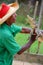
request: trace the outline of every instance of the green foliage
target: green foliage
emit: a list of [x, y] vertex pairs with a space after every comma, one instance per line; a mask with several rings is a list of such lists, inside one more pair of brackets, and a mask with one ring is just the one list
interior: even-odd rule
[[8, 0], [0, 0], [0, 3], [4, 3], [2, 2], [8, 3]]
[[18, 15], [16, 19], [16, 23], [17, 25], [29, 27], [30, 26], [28, 22], [26, 21], [28, 21], [26, 17], [22, 15]]
[[0, 3], [4, 2], [7, 3], [11, 3], [15, 1], [16, 0], [0, 0]]
[[17, 15], [16, 22], [21, 23], [25, 23], [25, 16], [21, 15], [19, 15], [18, 17]]
[[30, 8], [29, 13], [29, 15], [33, 17], [33, 13], [34, 9], [32, 8]]

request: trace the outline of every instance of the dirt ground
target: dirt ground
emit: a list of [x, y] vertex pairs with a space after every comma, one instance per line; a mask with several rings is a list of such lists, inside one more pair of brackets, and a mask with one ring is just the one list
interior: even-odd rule
[[17, 60], [13, 61], [13, 64], [11, 65], [41, 65], [43, 64], [35, 63], [31, 63], [20, 61], [15, 61]]

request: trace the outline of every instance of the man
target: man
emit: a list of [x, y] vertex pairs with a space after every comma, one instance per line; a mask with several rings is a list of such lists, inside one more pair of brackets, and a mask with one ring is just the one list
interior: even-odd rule
[[34, 29], [33, 34], [32, 36], [31, 34], [31, 37], [27, 44], [22, 47], [19, 46], [16, 42], [14, 38], [15, 36], [18, 32], [23, 33], [30, 33], [31, 31], [31, 30], [27, 28], [23, 28], [15, 25], [14, 22], [15, 24], [16, 14], [15, 13], [16, 11], [19, 7], [18, 3], [11, 4], [7, 5], [4, 3], [1, 5], [0, 14], [0, 65], [12, 65], [13, 57], [15, 54], [21, 54], [22, 53], [30, 47], [35, 40], [37, 35], [36, 34]]

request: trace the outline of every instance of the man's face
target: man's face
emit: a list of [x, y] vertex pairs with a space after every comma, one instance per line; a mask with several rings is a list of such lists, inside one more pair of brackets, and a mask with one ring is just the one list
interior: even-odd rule
[[16, 18], [17, 14], [15, 13], [9, 18], [8, 19], [6, 23], [10, 24], [15, 23]]

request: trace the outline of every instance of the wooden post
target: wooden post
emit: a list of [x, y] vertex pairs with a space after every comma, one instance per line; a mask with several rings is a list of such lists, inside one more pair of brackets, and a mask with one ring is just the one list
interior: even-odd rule
[[42, 20], [43, 8], [43, 0], [42, 0], [41, 5], [39, 17], [38, 26], [38, 30], [40, 28]]
[[35, 21], [37, 11], [38, 3], [38, 1], [36, 1], [34, 13], [34, 17], [33, 17]]

